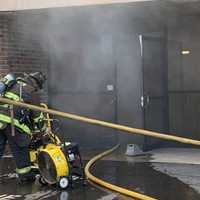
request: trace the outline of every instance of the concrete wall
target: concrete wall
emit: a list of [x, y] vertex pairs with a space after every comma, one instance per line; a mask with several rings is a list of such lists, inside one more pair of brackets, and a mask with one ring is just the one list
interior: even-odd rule
[[[140, 98], [142, 94], [142, 78], [141, 51], [139, 39], [140, 34], [160, 36], [164, 28], [163, 23], [163, 17], [159, 10], [159, 4], [145, 3], [137, 4], [98, 6], [74, 8], [56, 9], [49, 10], [46, 28], [48, 31], [50, 55], [50, 83], [49, 87], [50, 103], [51, 106], [69, 112], [76, 113], [95, 118], [115, 122], [129, 126], [143, 128], [142, 110], [140, 106]], [[85, 148], [105, 148], [114, 143], [119, 142], [125, 145], [128, 143], [134, 143], [143, 144], [143, 136], [123, 134], [116, 136], [112, 130], [92, 126], [70, 121], [65, 121], [62, 127], [66, 132], [63, 134], [68, 138], [77, 141]], [[107, 91], [106, 86], [110, 84], [114, 86], [114, 92]]]
[[[194, 16], [177, 16], [175, 20], [169, 20], [169, 86], [170, 94], [169, 92], [170, 102], [170, 112], [171, 132], [175, 132], [180, 135], [197, 139], [200, 139], [200, 120], [200, 78], [199, 61], [200, 49], [199, 38], [200, 32], [200, 28], [199, 21], [200, 19], [198, 15]], [[181, 51], [186, 49], [192, 52], [188, 55], [182, 55]]]
[[[50, 60], [50, 64], [51, 84], [49, 89], [50, 93], [50, 102], [52, 106], [69, 112], [76, 113], [95, 118], [137, 127], [142, 127], [142, 116], [140, 108], [141, 83], [141, 79], [140, 47], [138, 34], [134, 32], [134, 28], [129, 26], [132, 12], [131, 6], [124, 7], [118, 6], [79, 8], [67, 9], [53, 10], [50, 14], [52, 20], [50, 26], [53, 31], [54, 39], [50, 39], [50, 46], [52, 46]], [[119, 141], [125, 143], [132, 141], [142, 143], [142, 137], [117, 136], [113, 130], [67, 121], [63, 127], [66, 132], [66, 136], [73, 140], [78, 141], [85, 149], [88, 145], [91, 148], [105, 148]], [[113, 85], [114, 91], [107, 91], [107, 85]]]

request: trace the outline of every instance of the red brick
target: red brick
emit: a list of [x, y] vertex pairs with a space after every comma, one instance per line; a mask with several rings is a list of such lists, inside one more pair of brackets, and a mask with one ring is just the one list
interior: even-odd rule
[[[18, 73], [23, 72], [28, 72], [26, 73], [37, 71], [47, 71], [47, 64], [48, 62], [47, 57], [43, 51], [40, 45], [40, 41], [37, 41], [37, 38], [32, 38], [32, 35], [30, 34], [29, 25], [17, 20], [18, 14], [10, 12], [6, 12], [0, 15], [0, 73], [6, 73], [10, 71]], [[47, 91], [42, 95], [42, 99], [47, 100]]]

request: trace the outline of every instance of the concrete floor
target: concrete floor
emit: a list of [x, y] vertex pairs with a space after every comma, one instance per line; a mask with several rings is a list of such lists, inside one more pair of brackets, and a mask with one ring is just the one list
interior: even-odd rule
[[[149, 195], [158, 199], [167, 200], [195, 200], [200, 199], [200, 178], [198, 174], [200, 168], [198, 155], [200, 155], [200, 150], [190, 149], [162, 149], [158, 150], [152, 151], [145, 155], [133, 157], [127, 157], [121, 154], [116, 153], [101, 161], [99, 161], [93, 171], [97, 176], [112, 183]], [[90, 184], [85, 187], [78, 185], [73, 189], [69, 189], [65, 191], [60, 191], [54, 187], [41, 186], [37, 181], [33, 184], [19, 185], [14, 174], [14, 165], [11, 158], [9, 157], [0, 161], [0, 200], [17, 199], [34, 200], [32, 199], [69, 200], [118, 200], [126, 200], [131, 198], [125, 197], [94, 186]], [[184, 156], [184, 159], [180, 156]]]
[[200, 171], [200, 149], [176, 148], [167, 148], [163, 149], [159, 149], [148, 152], [151, 154], [151, 158], [150, 162], [152, 162], [152, 167], [156, 170], [164, 173], [172, 177], [174, 177], [186, 184], [190, 186], [192, 188], [199, 193], [200, 193], [200, 177], [199, 173]]

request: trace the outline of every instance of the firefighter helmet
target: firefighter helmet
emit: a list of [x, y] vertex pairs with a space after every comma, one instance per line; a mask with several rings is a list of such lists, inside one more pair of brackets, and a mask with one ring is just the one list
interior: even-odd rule
[[45, 75], [41, 72], [37, 72], [33, 73], [30, 73], [29, 76], [30, 79], [31, 77], [32, 81], [33, 79], [39, 89], [42, 89], [43, 87], [43, 85], [46, 80], [46, 79]]

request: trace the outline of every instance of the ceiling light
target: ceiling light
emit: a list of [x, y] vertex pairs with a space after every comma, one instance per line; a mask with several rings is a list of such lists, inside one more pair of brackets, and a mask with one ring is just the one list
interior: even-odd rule
[[182, 50], [181, 54], [183, 55], [187, 55], [191, 53], [190, 52], [189, 50]]

